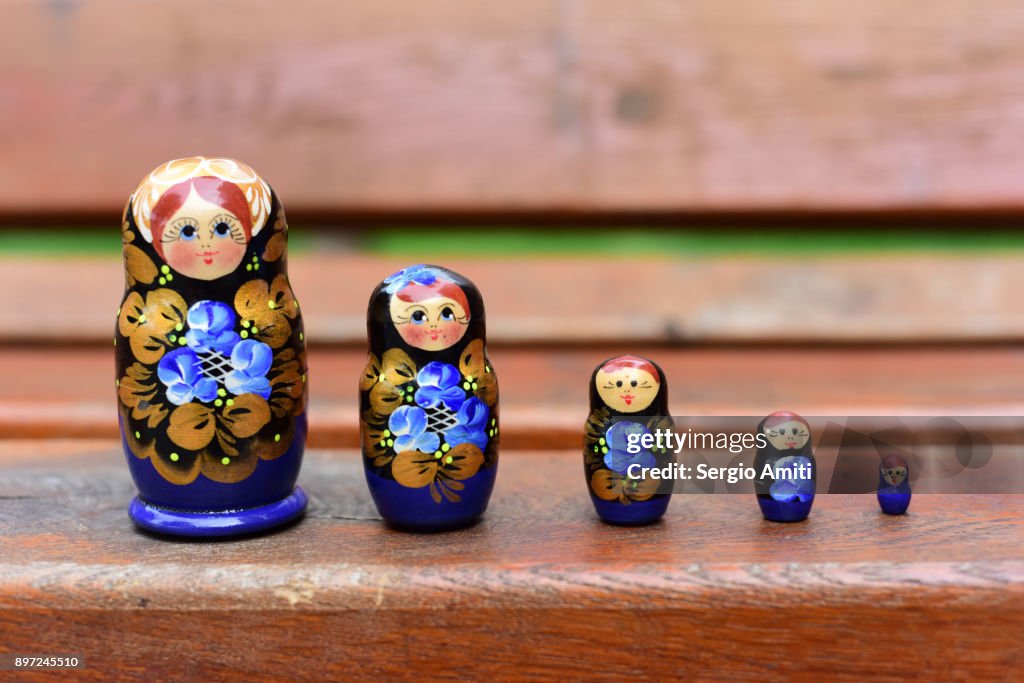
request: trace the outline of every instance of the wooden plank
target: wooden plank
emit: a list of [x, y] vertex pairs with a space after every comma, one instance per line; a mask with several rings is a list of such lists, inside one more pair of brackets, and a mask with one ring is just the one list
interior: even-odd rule
[[0, 42], [1, 117], [0, 212], [117, 212], [140, 176], [165, 159], [203, 152], [235, 155], [259, 169], [296, 211], [634, 211], [976, 209], [1024, 207], [1024, 156], [1015, 152], [1024, 132], [1023, 10], [1013, 0], [909, 0], [896, 9], [883, 0], [760, 3], [726, 0], [616, 2], [612, 0], [530, 0], [498, 6], [463, 0], [422, 3], [405, 0], [295, 0], [284, 13], [273, 0], [186, 1], [142, 4], [103, 0], [75, 4], [17, 0], [4, 4], [8, 39]]
[[[444, 259], [444, 264], [470, 277], [481, 289], [487, 306], [489, 339], [492, 344], [572, 344], [805, 343], [1015, 342], [1024, 339], [1024, 268], [1018, 255], [903, 255], [882, 256], [676, 259], [669, 257], [593, 257], [573, 259]], [[115, 312], [124, 292], [121, 263], [111, 259], [6, 259], [0, 260], [0, 292], [31, 292], [30, 305], [0, 306], [0, 343], [69, 343], [110, 344]], [[350, 252], [330, 250], [296, 255], [290, 262], [291, 280], [301, 303], [310, 342], [364, 348], [366, 299], [379, 280], [410, 262]]]
[[362, 479], [358, 453], [330, 451], [310, 453], [301, 480], [313, 500], [305, 521], [273, 535], [222, 543], [167, 542], [133, 530], [123, 510], [133, 490], [120, 454], [109, 441], [67, 447], [41, 441], [31, 456], [21, 442], [0, 443], [0, 651], [78, 652], [87, 661], [84, 680], [248, 677], [302, 680], [333, 678], [477, 678], [582, 677], [599, 681], [627, 675], [649, 679], [746, 680], [766, 674], [803, 680], [1015, 680], [1024, 674], [1018, 635], [1024, 623], [1024, 504], [1020, 496], [916, 495], [908, 516], [884, 517], [872, 496], [820, 496], [807, 523], [780, 526], [763, 521], [749, 496], [679, 496], [662, 523], [644, 529], [606, 527], [593, 516], [575, 452], [532, 452], [504, 458], [491, 506], [480, 525], [442, 536], [393, 532], [380, 524]]
[[[580, 348], [532, 350], [498, 347], [490, 351], [501, 385], [502, 443], [503, 449], [579, 448], [588, 408], [587, 382], [596, 363], [624, 351], [643, 353], [659, 361], [669, 379], [671, 409], [678, 415], [759, 416], [784, 408], [808, 415], [853, 415], [885, 417], [895, 415], [1008, 416], [1024, 414], [1019, 378], [1024, 376], [1024, 350], [1019, 348], [895, 349], [709, 349], [674, 350], [661, 348], [600, 346]], [[112, 351], [107, 349], [43, 350], [0, 348], [0, 438], [115, 438], [117, 434]], [[365, 350], [310, 349], [310, 444], [319, 447], [359, 446], [355, 382], [365, 363]]]

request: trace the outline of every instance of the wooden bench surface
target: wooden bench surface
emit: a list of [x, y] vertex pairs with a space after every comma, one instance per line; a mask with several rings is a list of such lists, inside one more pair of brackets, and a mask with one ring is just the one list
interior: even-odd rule
[[[529, 258], [446, 257], [435, 253], [401, 259], [338, 249], [319, 249], [290, 257], [290, 275], [311, 343], [364, 348], [366, 305], [371, 291], [384, 277], [411, 263], [435, 256], [479, 285], [487, 307], [489, 342], [518, 345], [788, 343], [972, 343], [1017, 342], [1024, 338], [1024, 271], [1018, 254], [871, 254], [844, 256], [785, 255], [696, 258], [651, 254], [595, 257]], [[0, 259], [0, 292], [32, 292], [31, 301], [0, 307], [0, 342], [111, 344], [116, 311], [124, 290], [123, 271], [115, 245], [108, 257], [8, 257]]]
[[1024, 588], [1024, 496], [916, 495], [907, 516], [882, 516], [872, 495], [820, 495], [808, 521], [787, 526], [764, 522], [750, 495], [676, 496], [663, 522], [647, 528], [614, 528], [597, 521], [587, 496], [578, 452], [512, 452], [503, 456], [492, 504], [481, 524], [453, 533], [420, 535], [391, 531], [380, 522], [364, 484], [357, 451], [311, 451], [299, 480], [312, 498], [305, 520], [273, 535], [227, 542], [170, 542], [134, 530], [124, 510], [134, 491], [117, 444], [109, 441], [0, 441], [0, 628], [3, 651], [77, 653], [86, 659], [83, 679], [244, 676], [281, 679], [454, 677], [537, 678], [549, 675], [733, 680], [798, 675], [836, 680], [907, 679], [1013, 680], [1024, 673], [1024, 653], [1019, 644]]

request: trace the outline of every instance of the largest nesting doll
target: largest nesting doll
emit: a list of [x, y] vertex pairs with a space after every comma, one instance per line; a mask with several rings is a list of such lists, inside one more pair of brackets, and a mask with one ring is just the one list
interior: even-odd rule
[[415, 265], [387, 277], [373, 290], [368, 307], [369, 358], [360, 383], [361, 433], [366, 479], [380, 514], [390, 525], [415, 530], [443, 530], [469, 525], [485, 511], [495, 480], [498, 456], [498, 390], [496, 376], [486, 354], [485, 314], [481, 295], [473, 283], [451, 270], [431, 265]]
[[118, 315], [115, 335], [118, 405], [123, 446], [139, 495], [129, 506], [129, 515], [139, 526], [157, 532], [189, 536], [227, 535], [254, 532], [288, 522], [304, 512], [307, 497], [295, 486], [306, 438], [306, 354], [299, 307], [289, 284], [286, 265], [287, 225], [280, 201], [268, 185], [250, 167], [231, 159], [195, 157], [170, 161], [143, 178], [125, 207], [122, 228], [126, 289]]

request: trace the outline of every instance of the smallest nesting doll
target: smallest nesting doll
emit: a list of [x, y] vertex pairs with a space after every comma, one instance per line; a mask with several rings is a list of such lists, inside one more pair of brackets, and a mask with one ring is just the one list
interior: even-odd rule
[[911, 498], [911, 490], [908, 476], [909, 472], [908, 464], [904, 458], [898, 455], [892, 454], [882, 459], [879, 468], [879, 482], [877, 492], [878, 501], [882, 511], [890, 515], [901, 515], [905, 513], [909, 506]]
[[660, 468], [669, 463], [667, 449], [651, 447], [657, 445], [655, 437], [660, 430], [671, 430], [673, 424], [668, 412], [667, 382], [663, 372], [653, 361], [638, 356], [622, 355], [599, 364], [592, 375], [590, 385], [590, 412], [585, 425], [584, 444], [584, 467], [590, 495], [598, 515], [605, 522], [618, 525], [645, 525], [659, 520], [666, 511], [671, 496], [660, 487], [670, 488], [669, 483], [643, 475], [644, 468]]
[[754, 467], [758, 477], [755, 482], [755, 490], [761, 511], [765, 519], [775, 522], [797, 522], [807, 518], [814, 502], [816, 482], [816, 463], [812, 449], [810, 424], [799, 415], [786, 411], [778, 411], [766, 417], [759, 423], [757, 433], [758, 446]]

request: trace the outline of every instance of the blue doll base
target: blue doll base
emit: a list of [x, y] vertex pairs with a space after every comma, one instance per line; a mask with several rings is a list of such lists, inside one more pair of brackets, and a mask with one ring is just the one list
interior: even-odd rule
[[901, 515], [905, 513], [909, 506], [911, 498], [911, 493], [883, 493], [879, 491], [877, 496], [882, 512], [891, 515]]
[[617, 501], [608, 501], [598, 498], [591, 493], [591, 497], [598, 515], [605, 523], [621, 526], [638, 526], [651, 524], [661, 519], [667, 509], [670, 499], [670, 495], [657, 495], [646, 501], [633, 501], [627, 505]]
[[759, 495], [757, 498], [762, 514], [767, 521], [786, 523], [802, 521], [808, 517], [814, 500], [812, 495], [808, 501], [778, 501], [767, 495], [763, 496]]
[[198, 537], [220, 537], [256, 533], [284, 525], [300, 517], [305, 511], [308, 497], [300, 487], [295, 487], [290, 495], [278, 501], [260, 506], [235, 510], [203, 512], [176, 510], [155, 506], [135, 497], [129, 505], [128, 514], [135, 524], [148, 531], [175, 536]]
[[371, 495], [381, 516], [388, 525], [405, 531], [428, 532], [448, 531], [467, 527], [476, 523], [486, 510], [495, 481], [497, 468], [496, 464], [479, 471], [471, 477], [461, 482], [465, 487], [457, 493], [461, 500], [453, 502], [443, 498], [439, 504], [434, 501], [427, 487], [415, 488], [406, 487], [391, 479], [379, 476], [369, 469], [364, 470]]

